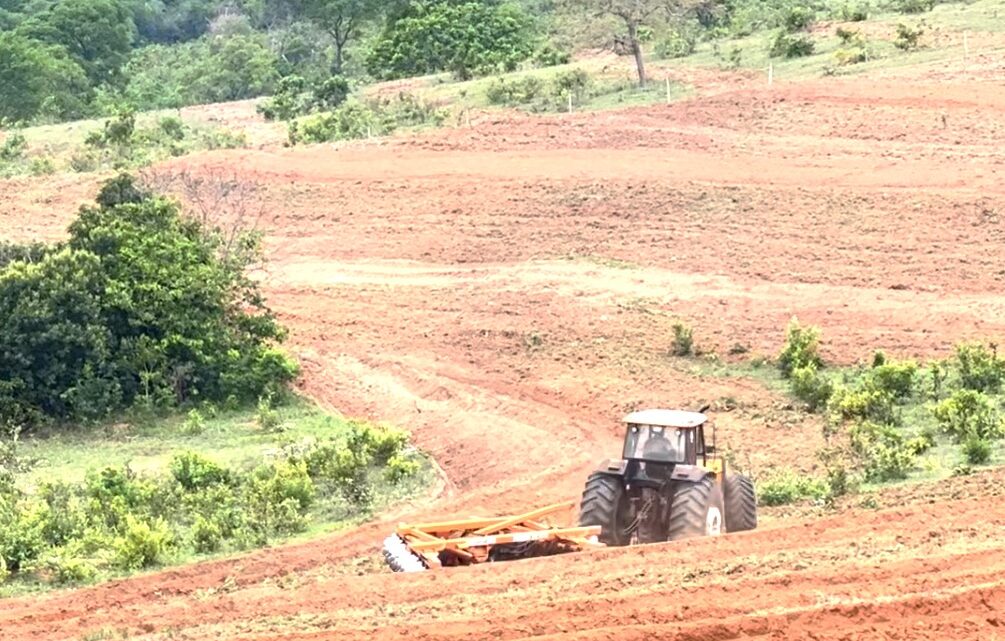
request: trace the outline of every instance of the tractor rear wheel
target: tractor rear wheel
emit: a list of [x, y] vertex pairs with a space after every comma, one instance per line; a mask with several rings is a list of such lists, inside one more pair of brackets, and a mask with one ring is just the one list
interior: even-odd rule
[[743, 475], [735, 474], [726, 475], [724, 482], [725, 525], [727, 532], [738, 532], [756, 529], [757, 524], [757, 511], [755, 490], [751, 479]]
[[675, 489], [671, 505], [667, 540], [674, 541], [703, 536], [718, 536], [723, 531], [723, 499], [721, 490], [709, 476], [696, 483], [680, 482]]
[[622, 480], [618, 477], [595, 472], [589, 476], [584, 489], [579, 514], [579, 526], [601, 526], [600, 542], [610, 546], [621, 546], [627, 544], [629, 538], [626, 530], [630, 523], [629, 514], [629, 500]]

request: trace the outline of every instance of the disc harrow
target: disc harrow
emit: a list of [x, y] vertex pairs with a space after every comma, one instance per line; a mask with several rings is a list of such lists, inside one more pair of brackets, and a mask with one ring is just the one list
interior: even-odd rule
[[383, 552], [387, 565], [396, 572], [417, 572], [429, 569], [526, 558], [571, 552], [603, 546], [598, 540], [601, 530], [600, 526], [574, 526], [560, 525], [554, 522], [557, 516], [565, 514], [568, 522], [575, 507], [574, 500], [541, 508], [524, 514], [416, 524], [400, 524], [395, 533], [385, 539]]

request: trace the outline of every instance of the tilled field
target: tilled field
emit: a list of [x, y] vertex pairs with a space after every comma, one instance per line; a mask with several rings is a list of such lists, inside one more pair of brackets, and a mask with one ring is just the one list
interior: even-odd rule
[[[588, 553], [413, 576], [389, 575], [375, 560], [383, 537], [398, 519], [518, 510], [577, 496], [592, 464], [618, 451], [621, 414], [641, 406], [692, 406], [714, 400], [720, 439], [755, 472], [773, 463], [811, 467], [821, 427], [755, 381], [712, 375], [706, 364], [668, 357], [674, 321], [693, 324], [699, 348], [740, 359], [777, 351], [790, 316], [822, 327], [828, 359], [851, 363], [880, 348], [898, 356], [936, 356], [961, 338], [1000, 335], [1005, 324], [1003, 246], [1005, 197], [998, 173], [1005, 163], [1005, 90], [976, 76], [937, 84], [834, 80], [731, 90], [669, 106], [557, 117], [485, 116], [467, 128], [337, 147], [223, 152], [182, 160], [157, 171], [230, 169], [263, 186], [270, 262], [262, 274], [271, 303], [292, 330], [291, 344], [305, 365], [304, 390], [334, 409], [404, 425], [443, 468], [445, 484], [437, 496], [417, 499], [380, 523], [316, 540], [79, 590], [1, 602], [2, 639], [76, 639], [107, 628], [137, 639], [713, 639], [757, 636], [784, 639], [948, 639], [1005, 637], [1005, 547], [1000, 539], [1005, 517], [1000, 472], [889, 491], [872, 510], [851, 502], [834, 511], [812, 508], [766, 511], [761, 530], [720, 539]], [[0, 212], [11, 238], [58, 237], [77, 202], [93, 192], [93, 181], [65, 177], [59, 186], [28, 179], [4, 183]]]

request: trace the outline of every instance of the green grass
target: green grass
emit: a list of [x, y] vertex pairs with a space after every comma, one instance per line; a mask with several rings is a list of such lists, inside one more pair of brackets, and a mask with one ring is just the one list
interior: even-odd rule
[[19, 454], [33, 462], [33, 468], [23, 479], [30, 485], [41, 480], [82, 481], [88, 470], [115, 465], [128, 465], [138, 473], [156, 473], [164, 471], [173, 454], [182, 451], [194, 451], [225, 465], [240, 465], [262, 459], [286, 442], [293, 442], [308, 438], [320, 439], [335, 436], [345, 431], [349, 423], [349, 419], [324, 412], [308, 401], [297, 397], [287, 405], [277, 409], [282, 422], [282, 431], [268, 432], [258, 427], [255, 410], [251, 408], [205, 416], [205, 426], [200, 434], [184, 434], [185, 415], [164, 418], [153, 416], [129, 418], [96, 426], [22, 437]]

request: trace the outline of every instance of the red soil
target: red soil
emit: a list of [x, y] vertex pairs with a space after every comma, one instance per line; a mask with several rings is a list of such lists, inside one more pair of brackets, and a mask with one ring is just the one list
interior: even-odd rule
[[[590, 466], [618, 449], [618, 418], [629, 408], [715, 402], [719, 436], [756, 471], [773, 461], [808, 468], [820, 429], [756, 382], [712, 376], [692, 363], [666, 357], [676, 319], [694, 325], [698, 347], [723, 353], [738, 345], [760, 354], [775, 352], [791, 315], [822, 327], [829, 359], [850, 363], [880, 348], [902, 357], [940, 354], [961, 337], [995, 336], [1005, 327], [1003, 186], [1005, 90], [978, 80], [939, 85], [830, 81], [727, 92], [674, 105], [550, 118], [493, 115], [464, 128], [409, 138], [305, 149], [222, 152], [181, 160], [163, 170], [225, 166], [265, 186], [270, 265], [263, 275], [271, 304], [292, 329], [291, 345], [305, 364], [304, 389], [335, 409], [405, 426], [442, 467], [448, 484], [439, 497], [405, 507], [391, 520], [517, 510], [577, 496]], [[373, 555], [391, 525], [385, 522], [311, 541], [78, 590], [1, 602], [2, 639], [74, 639], [103, 628], [143, 639], [633, 639], [637, 638], [924, 639], [997, 638], [1005, 633], [1002, 473], [985, 475], [893, 491], [876, 511], [852, 506], [822, 516], [806, 510], [768, 512], [759, 531], [711, 540], [589, 553], [411, 576], [391, 575], [376, 567]], [[93, 182], [68, 180], [52, 197], [44, 182], [7, 181], [0, 200], [10, 237], [55, 237]]]

